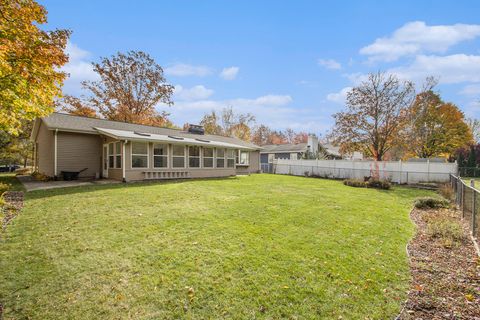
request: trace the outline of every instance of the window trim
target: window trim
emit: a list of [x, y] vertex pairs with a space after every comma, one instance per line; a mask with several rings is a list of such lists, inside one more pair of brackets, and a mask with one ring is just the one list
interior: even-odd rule
[[[226, 149], [224, 148], [215, 148], [215, 152], [214, 156], [215, 160], [215, 168], [225, 169], [226, 167]], [[222, 167], [218, 167], [217, 162], [219, 159], [223, 160], [223, 165]], [[218, 150], [223, 150], [223, 157], [219, 157], [218, 154]]]
[[[107, 156], [108, 154], [108, 169], [115, 169], [115, 142], [109, 142], [108, 145]], [[112, 163], [112, 167], [110, 164], [110, 158], [113, 158]]]
[[[130, 168], [133, 170], [144, 170], [150, 168], [150, 146], [149, 142], [135, 141], [131, 141], [130, 146]], [[134, 155], [137, 156], [147, 156], [147, 166], [145, 167], [133, 167], [133, 157]], [[142, 143], [147, 145], [147, 154], [134, 154], [133, 152], [133, 144], [136, 143]]]
[[[158, 143], [153, 143], [152, 147], [153, 163], [153, 168], [158, 169], [166, 169], [170, 168], [170, 160], [169, 153], [170, 155], [169, 149], [169, 145], [170, 144], [157, 142]], [[167, 165], [164, 167], [159, 167], [155, 166], [155, 157], [162, 157], [167, 159]], [[161, 145], [166, 146], [166, 155], [155, 155], [155, 146], [157, 145]]]
[[[187, 155], [188, 169], [202, 169], [202, 149], [200, 146], [194, 145], [188, 145], [187, 148]], [[190, 158], [198, 158], [199, 166], [197, 167], [191, 167], [190, 164]], [[198, 148], [199, 154], [198, 156], [190, 156], [190, 147]]]
[[[122, 145], [120, 141], [118, 141], [114, 143], [114, 168], [117, 169], [122, 169]], [[117, 157], [120, 157], [120, 166], [117, 166]], [[117, 143], [119, 146], [118, 154], [117, 152]]]
[[[215, 158], [216, 152], [214, 147], [202, 147], [202, 168], [207, 169], [212, 169], [216, 168], [216, 156]], [[211, 167], [207, 167], [205, 166], [205, 162], [204, 160], [205, 158], [210, 159], [212, 159], [212, 165]], [[205, 149], [211, 149], [212, 151], [212, 156], [210, 157], [205, 157]]]
[[[171, 169], [186, 169], [187, 167], [187, 156], [186, 145], [176, 144], [172, 144], [172, 164]], [[183, 167], [175, 167], [174, 164], [174, 158], [182, 158], [182, 156], [184, 160], [184, 164]], [[175, 146], [179, 146], [183, 147], [184, 153], [183, 151], [183, 156], [175, 155], [174, 154], [173, 150]]]
[[[250, 154], [250, 152], [245, 150], [238, 149], [238, 153], [237, 151], [238, 156], [238, 163], [236, 160], [236, 165], [243, 166], [249, 166]], [[241, 161], [241, 156], [242, 152], [247, 154], [248, 155], [246, 163], [240, 163], [239, 161]]]
[[[235, 169], [236, 167], [236, 166], [235, 149], [226, 149], [227, 153], [226, 151], [226, 160], [227, 160], [226, 164], [226, 168], [230, 169], [231, 168]], [[228, 164], [228, 160], [233, 160], [233, 167], [229, 167]], [[233, 157], [229, 157], [228, 151], [231, 151], [229, 150], [233, 151]]]

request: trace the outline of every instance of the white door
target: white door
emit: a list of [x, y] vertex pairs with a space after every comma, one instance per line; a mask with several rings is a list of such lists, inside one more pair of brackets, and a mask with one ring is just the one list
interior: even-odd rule
[[104, 178], [108, 178], [108, 144], [104, 144], [103, 147], [102, 172], [102, 177]]

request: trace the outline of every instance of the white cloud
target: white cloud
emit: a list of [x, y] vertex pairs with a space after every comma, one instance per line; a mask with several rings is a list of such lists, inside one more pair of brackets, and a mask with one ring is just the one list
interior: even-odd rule
[[209, 75], [213, 72], [212, 71], [209, 67], [203, 66], [196, 66], [182, 63], [178, 63], [165, 68], [164, 70], [166, 75], [176, 76], [180, 77], [189, 76], [197, 76], [201, 77]]
[[327, 100], [330, 101], [341, 104], [344, 104], [347, 96], [347, 93], [353, 88], [351, 87], [346, 87], [335, 93], [331, 93], [327, 95]]
[[222, 78], [225, 80], [234, 80], [236, 77], [239, 71], [239, 67], [232, 66], [232, 67], [225, 68], [221, 71], [220, 76]]
[[460, 94], [470, 96], [480, 96], [480, 84], [472, 84], [464, 87], [460, 92]]
[[318, 59], [318, 64], [328, 69], [338, 70], [342, 67], [340, 63], [332, 59]]
[[69, 57], [69, 62], [60, 69], [70, 75], [64, 83], [63, 92], [69, 94], [73, 94], [75, 95], [81, 93], [81, 81], [94, 81], [99, 79], [98, 74], [93, 71], [93, 67], [90, 61], [91, 56], [90, 52], [80, 48], [75, 44], [71, 42], [67, 42], [66, 51]]
[[360, 49], [360, 53], [369, 56], [369, 61], [394, 61], [404, 56], [407, 56], [424, 53], [444, 53], [452, 46], [464, 41], [473, 39], [480, 36], [480, 25], [459, 24], [430, 26], [421, 21], [417, 21], [408, 23], [398, 29], [389, 37], [377, 38], [374, 43]]
[[439, 77], [440, 83], [446, 84], [468, 82], [480, 82], [480, 56], [461, 54], [456, 54], [445, 56], [427, 55], [418, 55], [415, 59], [412, 64], [405, 66], [393, 68], [387, 71], [396, 74], [401, 78], [416, 81], [420, 81], [424, 79], [428, 76], [432, 76]]
[[209, 98], [214, 92], [214, 90], [210, 89], [208, 89], [202, 85], [197, 85], [191, 88], [184, 88], [184, 87], [180, 85], [176, 85], [175, 87], [174, 94], [174, 98], [181, 100], [191, 101], [198, 100], [203, 100]]

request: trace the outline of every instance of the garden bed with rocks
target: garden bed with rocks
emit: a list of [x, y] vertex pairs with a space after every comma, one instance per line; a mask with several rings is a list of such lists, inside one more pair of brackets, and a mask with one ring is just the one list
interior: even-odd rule
[[437, 209], [414, 209], [411, 213], [411, 218], [417, 226], [417, 233], [407, 247], [409, 255], [412, 277], [408, 298], [398, 319], [480, 319], [480, 259], [470, 236], [468, 227], [462, 220], [460, 211], [447, 208]]

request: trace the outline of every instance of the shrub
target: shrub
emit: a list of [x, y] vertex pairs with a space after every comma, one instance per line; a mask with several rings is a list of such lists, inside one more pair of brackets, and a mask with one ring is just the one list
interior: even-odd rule
[[347, 179], [343, 181], [344, 185], [355, 187], [370, 188], [384, 189], [387, 190], [391, 188], [391, 186], [390, 182], [382, 180], [378, 180], [370, 179], [366, 181], [361, 180], [357, 179]]
[[440, 208], [448, 208], [449, 206], [449, 201], [448, 201], [444, 199], [432, 197], [427, 197], [423, 198], [420, 198], [416, 200], [414, 204], [416, 208], [422, 209], [426, 209], [433, 208], [433, 209]]
[[47, 181], [51, 180], [51, 178], [44, 174], [37, 171], [36, 171], [31, 174], [31, 175], [35, 180], [40, 181]]
[[370, 179], [367, 183], [367, 187], [372, 188], [374, 188], [388, 190], [391, 188], [391, 184], [389, 181], [383, 180], [378, 180]]
[[427, 226], [427, 235], [432, 238], [436, 238], [440, 239], [445, 247], [451, 247], [455, 244], [465, 239], [465, 235], [462, 227], [459, 222], [451, 218], [442, 217], [438, 217], [429, 222]]
[[439, 194], [443, 196], [446, 199], [450, 201], [452, 201], [454, 198], [454, 192], [450, 185], [448, 184], [444, 184], [440, 186], [438, 190]]
[[0, 196], [5, 192], [9, 190], [11, 186], [11, 185], [4, 183], [0, 182]]
[[363, 188], [367, 187], [367, 182], [361, 180], [355, 179], [347, 179], [343, 181], [344, 185], [350, 186], [353, 187], [363, 187]]

